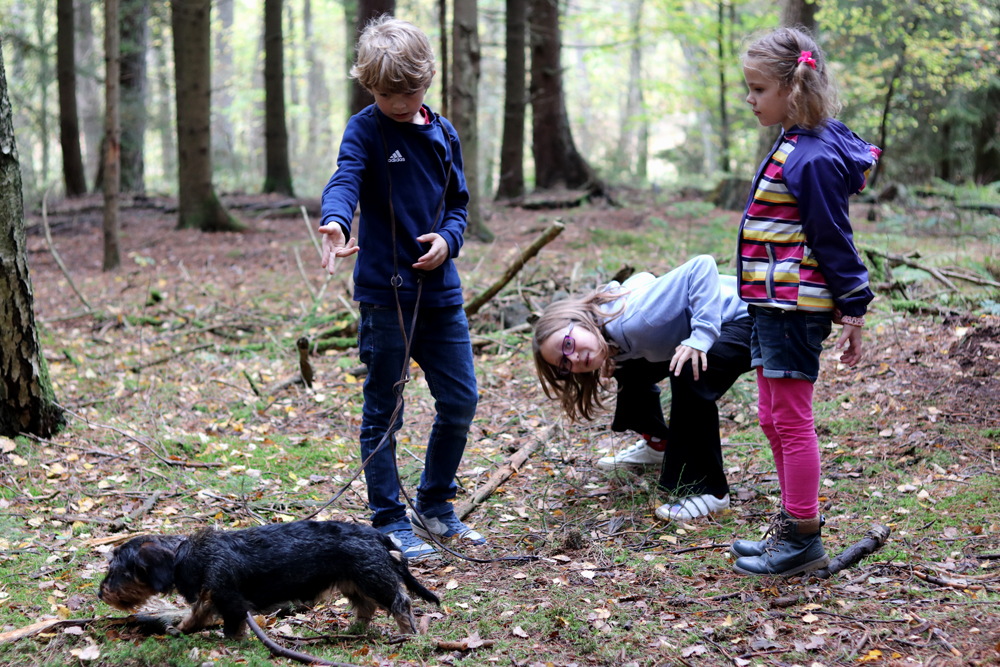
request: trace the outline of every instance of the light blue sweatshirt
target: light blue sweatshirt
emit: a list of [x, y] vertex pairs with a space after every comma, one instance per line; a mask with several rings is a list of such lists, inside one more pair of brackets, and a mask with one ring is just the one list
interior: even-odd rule
[[602, 306], [603, 311], [610, 315], [624, 306], [624, 312], [603, 327], [610, 342], [621, 351], [614, 357], [615, 361], [643, 358], [654, 363], [672, 359], [676, 347], [682, 344], [707, 353], [720, 335], [722, 323], [748, 317], [747, 304], [739, 299], [736, 277], [719, 275], [715, 260], [709, 255], [699, 255], [659, 278], [646, 272], [634, 274], [623, 283], [610, 282], [606, 291], [622, 291], [622, 298]]

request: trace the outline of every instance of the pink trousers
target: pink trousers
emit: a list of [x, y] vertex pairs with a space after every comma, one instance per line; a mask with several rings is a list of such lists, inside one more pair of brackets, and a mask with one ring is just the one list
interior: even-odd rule
[[818, 496], [820, 472], [820, 459], [812, 409], [813, 384], [806, 380], [787, 378], [764, 378], [762, 367], [757, 367], [757, 383], [759, 391], [758, 412], [761, 426], [769, 442], [775, 462], [780, 486], [782, 503], [787, 513], [796, 518], [806, 519], [818, 516]]

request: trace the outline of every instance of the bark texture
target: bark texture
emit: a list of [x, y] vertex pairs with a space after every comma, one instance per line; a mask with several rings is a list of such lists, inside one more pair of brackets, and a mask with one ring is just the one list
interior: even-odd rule
[[211, 72], [210, 67], [210, 0], [171, 0], [171, 21], [173, 29], [177, 126], [178, 138], [178, 228], [198, 228], [204, 231], [230, 231], [242, 229], [241, 225], [231, 217], [216, 196], [212, 184], [210, 117]]
[[120, 90], [121, 157], [120, 176], [120, 185], [123, 192], [141, 193], [145, 192], [144, 173], [144, 138], [147, 120], [146, 109], [147, 69], [146, 65], [147, 35], [149, 19], [149, 0], [120, 0]]
[[62, 413], [55, 405], [53, 392], [38, 340], [33, 311], [33, 293], [27, 259], [27, 246], [24, 226], [21, 178], [2, 54], [0, 48], [0, 435], [12, 437], [23, 431], [47, 438], [62, 424]]
[[524, 139], [526, 79], [525, 61], [526, 35], [526, 0], [506, 0], [506, 47], [504, 121], [500, 160], [500, 173], [496, 199], [512, 199], [524, 196]]
[[265, 141], [266, 163], [265, 179], [263, 193], [278, 193], [294, 197], [289, 159], [289, 144], [285, 113], [284, 86], [284, 49], [282, 23], [282, 0], [264, 0], [265, 50], [264, 78], [265, 82]]
[[72, 0], [57, 0], [57, 70], [60, 116], [60, 136], [63, 160], [63, 171], [67, 197], [74, 197], [86, 194], [86, 184], [80, 140], [80, 130], [76, 94], [74, 4]]
[[561, 51], [558, 5], [554, 0], [532, 0], [530, 8], [531, 76], [530, 92], [532, 103], [533, 129], [533, 151], [536, 175], [536, 189], [566, 188], [591, 190], [596, 193], [603, 192], [603, 186], [592, 169], [577, 150], [573, 139], [566, 107], [562, 82]]
[[478, 106], [478, 89], [481, 56], [478, 32], [478, 19], [477, 0], [455, 0], [453, 19], [453, 50], [454, 74], [451, 89], [451, 101], [452, 119], [462, 145], [464, 171], [470, 196], [468, 207], [468, 222], [467, 233], [480, 240], [490, 242], [494, 236], [484, 224], [480, 203], [479, 171]]

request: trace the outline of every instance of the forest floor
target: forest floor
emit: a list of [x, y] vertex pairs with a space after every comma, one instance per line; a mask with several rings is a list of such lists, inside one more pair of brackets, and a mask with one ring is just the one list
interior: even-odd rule
[[[612, 434], [607, 415], [587, 424], [569, 424], [539, 388], [527, 333], [497, 333], [556, 296], [604, 283], [624, 265], [660, 274], [696, 254], [711, 253], [729, 273], [739, 215], [675, 194], [622, 191], [615, 207], [603, 201], [557, 212], [492, 207], [486, 223], [497, 236], [491, 244], [468, 240], [457, 262], [469, 298], [480, 293], [558, 216], [567, 228], [469, 323], [476, 337], [480, 403], [459, 476], [461, 504], [518, 448], [546, 438], [525, 465], [467, 518], [490, 542], [465, 552], [480, 559], [522, 554], [538, 560], [481, 564], [446, 556], [412, 564], [413, 574], [440, 597], [443, 605], [416, 604], [421, 635], [401, 638], [390, 618], [379, 613], [365, 635], [347, 635], [351, 615], [345, 599], [263, 617], [264, 629], [281, 645], [331, 660], [362, 665], [738, 665], [981, 665], [1000, 661], [1000, 372], [1000, 317], [996, 316], [997, 291], [963, 280], [955, 294], [918, 269], [899, 268], [892, 278], [924, 314], [902, 311], [883, 293], [872, 303], [861, 364], [843, 368], [829, 338], [815, 400], [821, 459], [825, 549], [835, 556], [880, 523], [892, 531], [881, 550], [827, 580], [742, 577], [731, 571], [730, 541], [758, 536], [779, 501], [772, 460], [756, 421], [756, 388], [749, 373], [721, 400], [722, 432], [733, 506], [714, 518], [664, 524], [652, 512], [667, 499], [656, 491], [656, 473], [605, 475], [594, 468], [596, 458], [633, 443], [634, 434]], [[169, 199], [138, 200], [122, 210], [123, 266], [102, 274], [101, 202], [96, 198], [50, 205], [53, 243], [94, 313], [84, 310], [49, 250], [36, 214], [26, 220], [37, 324], [58, 402], [67, 409], [67, 426], [49, 441], [0, 439], [0, 662], [6, 665], [270, 665], [269, 651], [256, 639], [226, 640], [217, 629], [180, 637], [148, 633], [96, 598], [109, 550], [134, 534], [189, 533], [211, 524], [228, 530], [303, 517], [322, 506], [357, 469], [363, 367], [352, 347], [313, 354], [314, 387], [283, 383], [298, 371], [297, 338], [349, 344], [354, 321], [347, 265], [327, 285], [299, 210], [272, 198], [235, 196], [224, 198], [251, 231], [216, 235], [176, 229]], [[867, 222], [868, 204], [853, 208], [858, 241], [892, 254], [920, 250], [922, 263], [991, 278], [983, 269], [997, 256], [996, 218], [953, 221], [911, 208], [880, 207], [876, 222]], [[399, 445], [400, 474], [413, 492], [434, 410], [421, 372], [414, 366]], [[363, 477], [320, 518], [368, 522]]]

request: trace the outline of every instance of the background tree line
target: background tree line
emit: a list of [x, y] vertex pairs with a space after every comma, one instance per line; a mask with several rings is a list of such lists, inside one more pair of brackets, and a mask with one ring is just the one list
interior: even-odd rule
[[[697, 182], [726, 173], [749, 174], [755, 164], [758, 138], [754, 120], [745, 107], [738, 55], [745, 37], [780, 20], [774, 4], [741, 0], [619, 0], [603, 3], [555, 3], [539, 0], [276, 0], [176, 0], [119, 0], [121, 132], [121, 191], [177, 193], [178, 127], [178, 57], [196, 56], [194, 37], [178, 34], [173, 14], [202, 6], [211, 36], [211, 178], [219, 191], [271, 191], [315, 197], [333, 169], [340, 133], [347, 116], [369, 100], [345, 79], [357, 30], [371, 16], [387, 10], [421, 25], [434, 39], [440, 65], [428, 102], [460, 124], [482, 197], [515, 197], [536, 186]], [[842, 116], [858, 132], [887, 148], [883, 178], [991, 182], [1000, 174], [1000, 152], [994, 144], [1000, 101], [997, 53], [998, 3], [936, 0], [914, 5], [897, 0], [842, 0], [804, 4], [808, 11], [838, 77], [845, 106]], [[104, 104], [104, 13], [94, 0], [0, 0], [3, 45], [28, 203], [53, 183], [70, 195], [101, 187]]]

